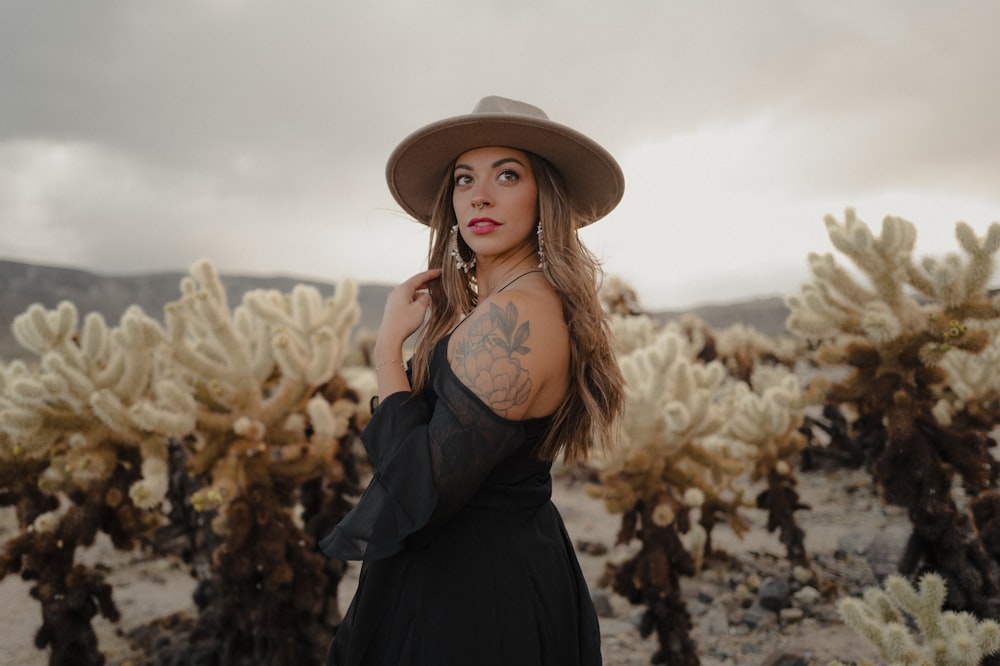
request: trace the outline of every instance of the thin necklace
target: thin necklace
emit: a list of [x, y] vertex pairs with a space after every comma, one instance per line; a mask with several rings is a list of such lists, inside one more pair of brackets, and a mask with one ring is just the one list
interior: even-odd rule
[[505, 288], [517, 280], [531, 273], [539, 272], [543, 269], [535, 267], [525, 271], [517, 275], [512, 279], [505, 283], [502, 281], [515, 273], [517, 269], [515, 269], [503, 275], [497, 282], [497, 284], [503, 283], [501, 287], [490, 289], [483, 298], [484, 301], [495, 293]]

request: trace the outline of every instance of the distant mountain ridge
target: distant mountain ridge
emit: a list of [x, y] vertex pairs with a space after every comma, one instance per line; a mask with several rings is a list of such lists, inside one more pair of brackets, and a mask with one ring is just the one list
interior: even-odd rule
[[[31, 357], [31, 353], [18, 344], [10, 330], [14, 318], [38, 302], [50, 310], [66, 299], [74, 303], [82, 319], [88, 312], [100, 312], [110, 325], [116, 325], [128, 306], [137, 305], [149, 315], [162, 321], [163, 306], [181, 297], [180, 282], [188, 273], [171, 272], [122, 276], [107, 276], [80, 270], [0, 260], [0, 360]], [[775, 297], [726, 305], [710, 305], [683, 311], [665, 311], [649, 313], [664, 321], [689, 313], [701, 317], [716, 329], [742, 322], [770, 335], [781, 335], [788, 312], [782, 298]], [[230, 306], [239, 304], [244, 293], [256, 289], [276, 289], [286, 294], [298, 283], [315, 286], [324, 296], [333, 295], [336, 283], [280, 276], [248, 276], [221, 274]], [[357, 329], [377, 330], [387, 293], [392, 286], [366, 283], [359, 285], [359, 299], [362, 315]]]

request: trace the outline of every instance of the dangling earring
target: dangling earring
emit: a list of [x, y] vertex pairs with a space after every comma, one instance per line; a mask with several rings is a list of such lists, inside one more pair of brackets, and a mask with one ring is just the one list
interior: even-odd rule
[[451, 228], [450, 249], [450, 253], [455, 260], [456, 267], [467, 274], [469, 270], [475, 267], [476, 263], [476, 257], [474, 253], [469, 261], [463, 260], [459, 251], [458, 242], [458, 225], [456, 224]]
[[546, 266], [544, 250], [544, 245], [543, 230], [541, 222], [539, 220], [537, 227], [537, 242], [539, 262], [538, 267], [544, 269]]

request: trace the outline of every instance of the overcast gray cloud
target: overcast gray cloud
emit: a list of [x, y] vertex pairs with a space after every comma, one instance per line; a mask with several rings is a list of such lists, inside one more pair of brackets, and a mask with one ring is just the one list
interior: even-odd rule
[[425, 234], [399, 214], [383, 183], [383, 162], [399, 138], [426, 122], [467, 112], [485, 94], [500, 94], [536, 103], [556, 119], [593, 135], [619, 157], [627, 174], [627, 194], [618, 212], [583, 233], [613, 271], [634, 282], [645, 302], [658, 308], [794, 291], [805, 272], [805, 253], [829, 250], [821, 217], [853, 205], [875, 228], [886, 213], [907, 216], [920, 228], [919, 247], [932, 254], [955, 250], [952, 222], [964, 218], [980, 231], [1000, 216], [1000, 135], [994, 128], [1000, 105], [994, 72], [1000, 61], [1000, 4], [988, 2], [628, 1], [470, 2], [385, 0], [375, 3], [178, 0], [172, 2], [5, 0], [0, 15], [0, 257], [77, 266], [110, 273], [184, 268], [204, 256], [225, 270], [395, 282], [422, 268]]

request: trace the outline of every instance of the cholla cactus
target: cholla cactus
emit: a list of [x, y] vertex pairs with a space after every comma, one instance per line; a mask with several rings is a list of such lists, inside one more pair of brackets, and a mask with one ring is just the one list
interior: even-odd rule
[[[826, 222], [833, 245], [853, 261], [867, 282], [838, 265], [831, 255], [809, 255], [814, 281], [802, 287], [801, 294], [789, 298], [789, 329], [820, 345], [815, 358], [824, 367], [847, 367], [852, 371], [839, 381], [815, 380], [811, 389], [825, 394], [829, 403], [853, 408], [856, 417], [851, 427], [867, 448], [866, 457], [886, 501], [908, 509], [914, 530], [900, 571], [909, 575], [931, 566], [948, 579], [952, 605], [988, 617], [1000, 617], [1000, 567], [989, 557], [951, 494], [959, 484], [973, 498], [995, 485], [998, 467], [989, 450], [988, 428], [969, 423], [944, 425], [953, 415], [939, 402], [949, 391], [948, 355], [955, 349], [978, 355], [990, 342], [991, 332], [977, 321], [996, 317], [1000, 311], [986, 289], [1000, 242], [1000, 224], [994, 223], [981, 239], [964, 222], [956, 225], [956, 236], [967, 258], [952, 254], [941, 260], [928, 258], [918, 261], [911, 255], [917, 234], [911, 222], [887, 216], [878, 238], [849, 210], [843, 225], [829, 217]], [[962, 378], [957, 376], [954, 390], [961, 390]]]
[[[643, 545], [636, 555], [620, 565], [610, 565], [604, 581], [632, 603], [647, 606], [640, 629], [644, 637], [656, 630], [661, 649], [653, 659], [682, 664], [698, 664], [695, 644], [690, 635], [691, 621], [680, 593], [680, 575], [694, 575], [706, 548], [707, 534], [702, 525], [691, 531], [689, 510], [704, 512], [706, 495], [721, 502], [729, 487], [729, 480], [744, 470], [744, 462], [727, 450], [711, 448], [704, 443], [724, 422], [714, 396], [727, 376], [722, 365], [697, 362], [690, 342], [676, 326], [659, 327], [650, 318], [640, 317], [613, 317], [612, 328], [619, 353], [619, 361], [626, 383], [626, 402], [621, 445], [613, 457], [604, 461], [599, 483], [588, 487], [592, 495], [603, 498], [610, 511], [623, 514], [619, 542], [626, 543], [637, 537]], [[694, 556], [686, 550], [680, 534], [690, 532]], [[728, 498], [730, 508], [742, 503], [740, 494]], [[743, 525], [734, 519], [737, 530]]]
[[635, 350], [651, 346], [662, 329], [662, 325], [650, 316], [644, 315], [629, 316], [621, 315], [611, 315], [610, 320], [610, 331], [614, 344], [615, 352], [619, 358], [627, 355]]
[[610, 276], [601, 286], [599, 293], [600, 299], [610, 313], [621, 316], [639, 315], [642, 311], [635, 289], [623, 279], [617, 276]]
[[191, 462], [193, 473], [200, 474], [212, 469], [212, 484], [192, 498], [197, 508], [224, 510], [230, 501], [248, 490], [247, 479], [242, 477], [242, 459], [260, 454], [273, 460], [269, 468], [276, 478], [300, 476], [302, 468], [314, 469], [330, 480], [344, 478], [336, 453], [336, 438], [305, 438], [304, 408], [319, 386], [329, 383], [345, 354], [351, 329], [359, 317], [356, 286], [350, 281], [341, 282], [334, 297], [324, 302], [316, 289], [300, 284], [288, 296], [275, 291], [255, 291], [244, 295], [243, 305], [230, 312], [222, 285], [211, 265], [204, 261], [192, 268], [192, 277], [182, 281], [183, 298], [165, 308], [173, 377], [193, 395], [198, 405], [191, 411], [200, 437]]
[[705, 360], [718, 360], [724, 364], [731, 375], [745, 382], [751, 382], [751, 375], [755, 369], [764, 365], [781, 365], [793, 367], [803, 351], [803, 345], [793, 337], [775, 337], [766, 335], [752, 327], [741, 324], [735, 324], [720, 331], [713, 337], [714, 357]]
[[[730, 481], [745, 470], [745, 461], [739, 454], [717, 444], [712, 438], [722, 427], [725, 416], [719, 407], [717, 396], [726, 378], [725, 369], [718, 363], [703, 364], [695, 360], [691, 344], [675, 326], [666, 326], [655, 333], [649, 343], [619, 357], [619, 361], [626, 383], [626, 404], [620, 453], [606, 465], [602, 475], [602, 488], [593, 490], [604, 499], [612, 512], [632, 512], [637, 503], [657, 499], [655, 505], [668, 504], [680, 505], [679, 499], [688, 488], [697, 488], [710, 500], [730, 489]], [[629, 347], [634, 345], [634, 341], [623, 339], [619, 344]], [[620, 332], [625, 328], [619, 323], [613, 328]], [[649, 332], [640, 327], [643, 338]]]
[[[358, 478], [341, 443], [350, 432], [357, 432], [358, 397], [336, 373], [346, 353], [350, 332], [360, 315], [355, 284], [341, 281], [333, 297], [323, 300], [316, 289], [298, 284], [289, 295], [267, 290], [246, 293], [242, 305], [230, 311], [222, 284], [212, 266], [204, 262], [193, 266], [192, 277], [181, 282], [182, 298], [165, 308], [171, 378], [194, 396], [195, 432], [188, 445], [190, 474], [209, 482], [189, 497], [194, 510], [213, 514], [211, 528], [223, 541], [212, 555], [211, 577], [201, 582], [213, 589], [209, 606], [202, 609], [196, 634], [210, 640], [246, 646], [238, 651], [245, 658], [285, 664], [311, 661], [323, 653], [329, 630], [326, 621], [337, 617], [336, 588], [343, 568], [317, 554], [314, 543], [348, 510], [341, 493], [353, 489]], [[261, 642], [262, 631], [274, 639]]]
[[[806, 563], [802, 532], [795, 526], [791, 513], [805, 507], [798, 500], [787, 459], [799, 451], [805, 442], [797, 431], [802, 423], [804, 405], [798, 381], [787, 370], [765, 367], [764, 363], [794, 363], [795, 342], [775, 342], [743, 326], [718, 337], [703, 321], [690, 317], [664, 325], [645, 315], [628, 316], [632, 307], [612, 307], [611, 329], [626, 386], [626, 401], [621, 444], [611, 459], [601, 461], [600, 483], [589, 487], [591, 494], [604, 500], [609, 511], [623, 513], [620, 543], [639, 538], [643, 549], [627, 562], [610, 566], [605, 580], [633, 603], [648, 605], [641, 628], [645, 635], [656, 630], [662, 648], [654, 658], [676, 663], [697, 663], [695, 647], [688, 633], [691, 621], [679, 596], [679, 576], [697, 574], [711, 548], [711, 528], [724, 520], [740, 535], [749, 527], [739, 510], [748, 506], [740, 478], [768, 479], [769, 487], [757, 500], [768, 511], [772, 530], [779, 526], [796, 563]], [[602, 296], [613, 305], [634, 300], [634, 292], [621, 281], [613, 281]], [[730, 373], [727, 358], [738, 364]], [[719, 340], [728, 357], [719, 356]]]
[[746, 447], [714, 437], [722, 431], [726, 416], [719, 399], [728, 375], [720, 363], [705, 363], [697, 359], [698, 348], [677, 324], [662, 326], [645, 316], [613, 317], [612, 328], [626, 385], [626, 405], [622, 430], [622, 443], [614, 457], [603, 462], [599, 484], [590, 487], [591, 494], [603, 498], [610, 511], [624, 514], [618, 541], [626, 543], [637, 537], [642, 543], [641, 551], [628, 561], [610, 568], [605, 580], [633, 603], [648, 606], [641, 627], [644, 636], [656, 631], [661, 647], [656, 658], [683, 664], [697, 664], [696, 647], [689, 634], [691, 621], [680, 595], [679, 576], [696, 574], [710, 548], [710, 528], [723, 516], [739, 534], [748, 526], [737, 510], [744, 505], [742, 490], [732, 482], [747, 471]]
[[746, 455], [753, 463], [752, 478], [757, 479], [764, 477], [768, 471], [790, 458], [800, 451], [804, 443], [804, 436], [798, 431], [804, 420], [806, 402], [798, 377], [784, 366], [759, 365], [754, 368], [749, 378], [749, 383], [730, 382], [724, 395], [727, 417], [721, 435], [750, 448]]
[[[0, 422], [15, 443], [13, 453], [17, 456], [54, 459], [41, 481], [43, 489], [53, 492], [94, 485], [110, 478], [121, 445], [139, 448], [162, 433], [175, 437], [188, 433], [194, 425], [193, 419], [157, 419], [164, 406], [193, 406], [193, 401], [168, 380], [155, 385], [154, 372], [163, 335], [160, 325], [134, 306], [126, 311], [118, 328], [109, 328], [101, 316], [93, 313], [85, 319], [82, 330], [77, 330], [78, 315], [74, 304], [64, 301], [53, 312], [36, 305], [14, 320], [13, 331], [21, 345], [41, 356], [41, 370], [22, 373], [7, 384], [3, 399], [5, 403]], [[150, 454], [154, 454], [155, 445], [149, 444]]]
[[[764, 501], [769, 510], [771, 523], [798, 534], [789, 546], [796, 563], [805, 563], [801, 531], [795, 525], [790, 513], [806, 507], [798, 502], [789, 460], [805, 447], [805, 438], [799, 431], [803, 423], [806, 403], [798, 378], [784, 365], [767, 365], [777, 360], [779, 351], [787, 365], [794, 365], [793, 342], [771, 340], [744, 327], [735, 327], [716, 336], [704, 323], [689, 318], [662, 328], [647, 316], [612, 318], [612, 327], [628, 387], [623, 457], [652, 458], [669, 470], [649, 469], [643, 478], [660, 480], [636, 485], [637, 479], [617, 483], [621, 497], [608, 492], [609, 510], [625, 511], [631, 496], [623, 487], [639, 488], [634, 494], [642, 497], [661, 493], [659, 482], [682, 493], [691, 486], [704, 493], [706, 527], [711, 528], [710, 516], [723, 507], [737, 533], [745, 526], [734, 510], [742, 500], [732, 486], [733, 478], [749, 473], [752, 480], [768, 479], [774, 488]], [[746, 381], [736, 381], [726, 375], [723, 359], [704, 363], [707, 348], [717, 349], [720, 340], [726, 353], [738, 349], [758, 351], [757, 363], [748, 367]], [[688, 428], [675, 433], [668, 428], [671, 419], [683, 424], [692, 414], [695, 418]], [[785, 489], [782, 510], [777, 502], [779, 486]]]
[[[23, 529], [32, 524], [38, 517], [58, 507], [58, 499], [38, 488], [38, 479], [50, 463], [42, 456], [29, 457], [25, 455], [26, 447], [24, 442], [1, 422], [13, 405], [6, 395], [11, 385], [32, 374], [27, 365], [19, 360], [5, 366], [0, 363], [0, 506], [14, 505], [18, 523]], [[0, 579], [11, 573], [20, 571], [20, 558], [0, 553]], [[23, 537], [26, 542], [31, 537]]]
[[[953, 347], [978, 351], [986, 341], [985, 336], [966, 337], [964, 330], [954, 330], [967, 318], [994, 318], [997, 312], [986, 289], [993, 270], [993, 257], [1000, 247], [1000, 224], [993, 223], [984, 239], [977, 238], [968, 224], [956, 224], [956, 236], [969, 259], [964, 264], [957, 254], [950, 254], [943, 260], [924, 258], [917, 267], [912, 254], [917, 231], [912, 223], [897, 217], [885, 217], [881, 235], [875, 238], [866, 225], [849, 209], [842, 225], [830, 216], [825, 219], [831, 242], [864, 273], [870, 284], [865, 285], [837, 263], [831, 254], [809, 254], [809, 264], [815, 280], [803, 286], [801, 294], [786, 299], [791, 311], [788, 328], [809, 339], [824, 340], [836, 332], [869, 339], [896, 356], [908, 351], [902, 342], [916, 331], [923, 333], [918, 350], [926, 360], [934, 360]], [[916, 293], [928, 300], [930, 304], [923, 304], [915, 298]]]
[[[102, 571], [74, 564], [74, 550], [92, 544], [98, 531], [107, 533], [116, 547], [128, 549], [158, 524], [158, 514], [142, 510], [147, 504], [128, 500], [129, 494], [160, 501], [165, 490], [165, 444], [143, 420], [143, 409], [177, 397], [168, 384], [154, 389], [154, 373], [163, 330], [137, 307], [127, 310], [117, 328], [109, 328], [99, 315], [89, 315], [78, 331], [78, 314], [72, 303], [64, 302], [50, 312], [36, 305], [14, 320], [13, 332], [21, 344], [41, 357], [40, 368], [15, 363], [5, 368], [0, 404], [0, 431], [4, 432], [0, 470], [0, 503], [15, 503], [22, 532], [7, 542], [0, 557], [0, 577], [17, 572], [26, 580], [38, 580], [32, 591], [42, 606], [43, 623], [35, 639], [38, 647], [50, 647], [53, 662], [98, 663], [101, 659], [89, 620], [99, 611], [110, 620], [119, 618]], [[176, 435], [193, 426], [193, 419], [186, 424], [171, 424]], [[58, 511], [61, 495], [70, 498], [70, 506]]]
[[[45, 620], [36, 643], [53, 646], [53, 660], [72, 653], [79, 664], [101, 661], [89, 622], [97, 607], [112, 620], [118, 616], [100, 573], [73, 568], [74, 548], [91, 544], [98, 529], [108, 533], [117, 547], [130, 548], [165, 520], [187, 531], [192, 543], [184, 550], [202, 558], [192, 570], [211, 572], [201, 585], [215, 588], [200, 616], [198, 634], [239, 647], [233, 654], [280, 664], [313, 660], [323, 653], [331, 621], [337, 619], [336, 588], [342, 568], [317, 554], [314, 543], [350, 508], [342, 494], [358, 490], [351, 454], [341, 444], [369, 417], [357, 394], [337, 372], [346, 353], [348, 336], [359, 315], [355, 285], [342, 281], [333, 297], [324, 301], [315, 289], [299, 285], [290, 295], [260, 291], [246, 294], [243, 305], [231, 313], [215, 269], [203, 261], [182, 284], [182, 299], [166, 307], [166, 329], [134, 307], [127, 310], [118, 328], [109, 328], [98, 314], [88, 315], [80, 331], [75, 307], [67, 302], [50, 312], [36, 305], [15, 320], [14, 331], [22, 345], [41, 356], [40, 368], [14, 363], [0, 370], [0, 502], [16, 503], [23, 533], [6, 543], [0, 561], [0, 577], [13, 572], [41, 581], [36, 589]], [[213, 512], [214, 538], [195, 534], [201, 521], [190, 509]], [[355, 373], [363, 391], [371, 391], [362, 371]], [[68, 510], [58, 510], [60, 496], [73, 500]]]
[[678, 320], [680, 328], [698, 351], [697, 358], [705, 362], [718, 361], [723, 365], [731, 376], [745, 383], [749, 383], [751, 374], [758, 365], [779, 365], [794, 366], [804, 350], [804, 345], [796, 338], [789, 336], [776, 337], [763, 334], [751, 326], [738, 323], [716, 332], [704, 319], [687, 313]]
[[794, 512], [811, 508], [799, 501], [793, 469], [789, 461], [805, 447], [806, 439], [800, 430], [804, 422], [806, 402], [798, 377], [784, 366], [757, 365], [751, 372], [748, 383], [730, 381], [724, 400], [727, 417], [724, 427], [717, 437], [732, 448], [743, 446], [753, 481], [765, 479], [768, 487], [757, 496], [757, 506], [768, 511], [768, 531], [778, 530], [790, 560], [799, 566], [810, 566], [804, 544], [805, 534], [795, 521]]
[[[846, 598], [839, 603], [838, 610], [844, 622], [878, 649], [880, 658], [888, 665], [941, 666], [974, 666], [982, 663], [983, 659], [1000, 651], [1000, 625], [991, 620], [980, 621], [971, 613], [942, 611], [946, 593], [944, 578], [930, 572], [922, 577], [916, 590], [901, 576], [889, 576], [883, 588], [868, 588], [862, 599]], [[921, 635], [913, 636], [907, 617], [911, 618]], [[862, 660], [862, 666], [873, 666], [868, 660]], [[844, 666], [837, 661], [830, 666]]]

